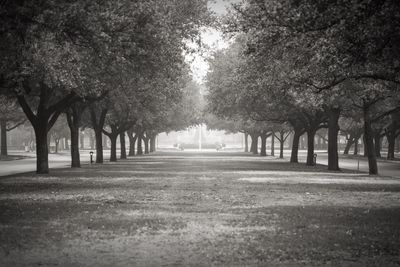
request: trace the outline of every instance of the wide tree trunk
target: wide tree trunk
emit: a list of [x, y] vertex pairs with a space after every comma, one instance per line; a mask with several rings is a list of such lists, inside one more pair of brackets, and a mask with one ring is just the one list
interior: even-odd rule
[[261, 147], [260, 154], [261, 156], [265, 156], [267, 155], [266, 150], [266, 146], [267, 134], [264, 134], [264, 133], [260, 135], [261, 139]]
[[140, 134], [137, 139], [137, 155], [143, 155], [142, 139], [142, 137]]
[[135, 156], [135, 146], [137, 138], [137, 134], [135, 134], [135, 136], [133, 131], [128, 131], [129, 145], [130, 146], [129, 149], [129, 156]]
[[45, 174], [49, 173], [48, 153], [48, 149], [47, 134], [48, 134], [47, 129], [47, 123], [42, 123], [42, 125], [38, 125], [37, 127], [34, 127], [36, 139], [36, 146], [37, 168], [37, 173], [40, 174]]
[[340, 115], [340, 109], [332, 108], [330, 111], [329, 115], [328, 126], [328, 170], [332, 170], [336, 171], [339, 170], [338, 144], [338, 134], [340, 129], [338, 123]]
[[306, 165], [310, 166], [314, 166], [314, 140], [316, 132], [316, 129], [310, 129], [308, 130], [307, 131], [307, 158]]
[[102, 129], [97, 129], [93, 131], [96, 133], [95, 134], [96, 150], [96, 163], [103, 163], [104, 159], [103, 158], [103, 138]]
[[120, 135], [120, 147], [121, 145], [120, 152], [120, 157], [121, 159], [125, 159], [127, 158], [126, 149], [125, 136], [125, 132], [122, 132]]
[[116, 147], [118, 134], [112, 134], [109, 136], [111, 145], [110, 158], [110, 162], [116, 162], [117, 160], [117, 156]]
[[378, 174], [378, 169], [373, 140], [373, 132], [371, 124], [370, 112], [369, 107], [364, 105], [363, 111], [364, 123], [364, 144], [366, 155], [367, 153], [369, 168], [369, 174], [374, 175]]
[[258, 139], [259, 135], [257, 134], [252, 134], [251, 137], [252, 138], [251, 151], [254, 155], [257, 155], [258, 153]]
[[244, 133], [244, 137], [245, 147], [244, 152], [249, 152], [248, 139], [248, 135], [249, 137], [248, 133]]
[[298, 163], [298, 156], [299, 146], [300, 138], [303, 133], [304, 132], [300, 129], [296, 129], [295, 127], [293, 137], [292, 148], [290, 162], [293, 163]]
[[275, 143], [274, 145], [275, 141], [275, 137], [274, 132], [272, 132], [271, 139], [271, 156], [275, 156], [274, 152], [275, 150]]
[[2, 120], [0, 121], [1, 135], [1, 156], [6, 156], [8, 155], [7, 144], [7, 122], [6, 120]]

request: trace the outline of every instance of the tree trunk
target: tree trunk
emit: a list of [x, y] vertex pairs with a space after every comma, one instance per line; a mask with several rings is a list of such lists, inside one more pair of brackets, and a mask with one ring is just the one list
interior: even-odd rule
[[103, 138], [102, 129], [95, 129], [94, 132], [95, 132], [96, 150], [96, 163], [103, 163], [104, 159], [103, 158]]
[[344, 155], [348, 155], [350, 150], [350, 149], [354, 142], [354, 138], [352, 134], [349, 135], [351, 136], [347, 139], [346, 146], [343, 153]]
[[307, 158], [306, 165], [310, 166], [314, 166], [314, 140], [316, 132], [316, 129], [310, 129], [308, 130], [307, 131]]
[[129, 152], [129, 156], [135, 156], [135, 145], [137, 138], [137, 134], [135, 134], [135, 136], [133, 131], [128, 131], [128, 136], [130, 145]]
[[156, 152], [156, 135], [152, 135], [150, 138], [150, 151], [151, 153]]
[[258, 139], [259, 135], [257, 134], [252, 134], [251, 136], [252, 140], [251, 147], [252, 145], [251, 150], [251, 151], [254, 155], [258, 154]]
[[6, 156], [8, 155], [7, 146], [7, 122], [6, 120], [2, 120], [0, 121], [1, 129], [1, 156]]
[[55, 138], [54, 142], [55, 140], [55, 154], [58, 154], [59, 149], [58, 145], [59, 147], [59, 140], [61, 139]]
[[71, 167], [74, 168], [79, 168], [81, 167], [80, 160], [80, 155], [78, 142], [79, 138], [79, 127], [74, 126], [71, 128], [70, 126], [71, 142]]
[[328, 126], [328, 170], [332, 170], [336, 171], [339, 170], [338, 144], [339, 123], [338, 125], [338, 123], [340, 115], [340, 109], [334, 108], [333, 107], [330, 111], [329, 115]]
[[144, 153], [147, 154], [149, 154], [149, 139], [151, 138], [147, 137], [145, 137], [143, 138], [144, 142], [144, 145], [145, 149]]
[[248, 141], [248, 133], [244, 133], [244, 137], [245, 147], [245, 151], [243, 152], [249, 152]]
[[271, 156], [275, 156], [274, 152], [275, 150], [275, 143], [274, 145], [275, 141], [275, 137], [274, 132], [272, 132], [271, 139]]
[[110, 162], [115, 162], [117, 161], [117, 157], [116, 146], [118, 134], [113, 134], [109, 135], [109, 136], [111, 144], [110, 158]]
[[301, 129], [297, 129], [295, 128], [294, 130], [293, 139], [291, 155], [290, 162], [293, 163], [298, 163], [298, 154], [300, 138], [302, 134], [302, 130]]
[[36, 139], [36, 146], [37, 166], [37, 173], [40, 174], [45, 174], [49, 173], [48, 154], [47, 132], [47, 123], [42, 123], [42, 125], [38, 125], [37, 127], [34, 127]]
[[142, 138], [141, 134], [140, 134], [137, 139], [137, 155], [143, 155], [142, 139]]
[[125, 159], [127, 158], [126, 149], [125, 136], [125, 132], [121, 132], [123, 133], [120, 133], [120, 147], [121, 145], [120, 152], [120, 157], [121, 159]]
[[358, 155], [358, 148], [359, 138], [356, 138], [354, 141], [354, 148], [353, 155]]
[[375, 133], [374, 136], [374, 144], [375, 154], [377, 158], [381, 158], [381, 144], [382, 146], [381, 141], [382, 139], [380, 133]]
[[95, 133], [96, 145], [96, 163], [103, 163], [103, 135], [102, 133], [104, 125], [105, 119], [107, 113], [107, 109], [102, 109], [101, 113], [97, 119], [96, 111], [95, 109], [90, 107], [90, 111], [91, 123]]
[[363, 111], [364, 123], [364, 140], [365, 140], [364, 144], [366, 155], [367, 153], [369, 168], [369, 174], [374, 175], [378, 174], [378, 169], [377, 162], [375, 154], [373, 138], [373, 133], [371, 123], [370, 112], [369, 107], [364, 105]]
[[281, 131], [280, 134], [280, 154], [279, 158], [283, 159], [284, 145], [285, 139], [284, 132]]
[[267, 135], [264, 133], [260, 135], [261, 139], [261, 149], [260, 154], [261, 156], [265, 156], [267, 155], [266, 150], [266, 145]]
[[394, 134], [390, 133], [392, 134], [387, 134], [388, 146], [388, 150], [387, 159], [390, 160], [394, 160], [395, 158], [395, 143], [396, 139], [395, 134]]
[[73, 106], [72, 106], [69, 111], [66, 112], [67, 118], [67, 122], [70, 130], [71, 144], [71, 167], [74, 168], [79, 168], [81, 167], [80, 160], [79, 143], [80, 133], [79, 129], [80, 121], [82, 114], [78, 108]]

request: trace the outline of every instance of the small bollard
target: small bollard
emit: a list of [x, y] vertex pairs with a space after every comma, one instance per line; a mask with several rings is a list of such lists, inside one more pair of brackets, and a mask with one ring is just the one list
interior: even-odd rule
[[90, 151], [90, 163], [93, 164], [93, 151]]
[[314, 167], [317, 163], [317, 156], [316, 152], [313, 156], [313, 159]]

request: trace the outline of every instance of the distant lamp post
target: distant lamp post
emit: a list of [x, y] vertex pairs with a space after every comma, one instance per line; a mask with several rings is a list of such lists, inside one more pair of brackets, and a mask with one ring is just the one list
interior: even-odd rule
[[90, 163], [93, 164], [93, 151], [90, 151]]

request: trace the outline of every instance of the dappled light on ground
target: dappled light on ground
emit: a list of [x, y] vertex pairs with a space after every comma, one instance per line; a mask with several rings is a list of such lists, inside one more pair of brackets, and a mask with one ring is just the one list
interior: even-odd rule
[[111, 164], [85, 166], [81, 169], [68, 169], [54, 170], [50, 176], [23, 175], [0, 178], [0, 217], [1, 265], [112, 265], [120, 266], [133, 265], [225, 265], [261, 265], [276, 264], [317, 265], [326, 264], [339, 265], [372, 263], [376, 265], [399, 264], [400, 246], [400, 180], [388, 177], [369, 177], [363, 173], [347, 172], [328, 172], [323, 166], [309, 167], [299, 164], [292, 165], [274, 158], [258, 158], [239, 153], [204, 153], [199, 155], [184, 153], [159, 153], [153, 156], [137, 157]]

